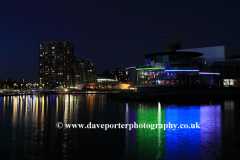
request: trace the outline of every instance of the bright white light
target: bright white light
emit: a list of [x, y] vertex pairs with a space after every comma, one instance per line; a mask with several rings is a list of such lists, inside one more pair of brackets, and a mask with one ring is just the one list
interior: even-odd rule
[[164, 70], [167, 72], [199, 72], [199, 70]]
[[158, 103], [158, 111], [160, 114], [161, 110], [161, 105], [159, 101]]
[[136, 66], [132, 67], [129, 67], [124, 70], [132, 69], [136, 68]]
[[233, 86], [234, 84], [234, 80], [232, 79], [223, 79], [223, 85], [226, 86]]
[[210, 75], [220, 75], [220, 73], [216, 73], [206, 72], [199, 72], [199, 74], [205, 75], [209, 74]]

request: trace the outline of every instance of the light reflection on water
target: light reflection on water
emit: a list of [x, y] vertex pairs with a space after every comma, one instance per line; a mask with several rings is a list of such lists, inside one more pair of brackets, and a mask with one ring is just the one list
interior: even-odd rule
[[[155, 102], [130, 102], [114, 100], [106, 100], [105, 95], [82, 95], [60, 94], [58, 95], [46, 95], [38, 96], [34, 95], [12, 96], [8, 96], [0, 97], [0, 151], [3, 159], [19, 159], [23, 158], [28, 159], [76, 159], [80, 157], [88, 156], [88, 158], [104, 158], [106, 157], [116, 159], [209, 159], [211, 155], [206, 153], [201, 145], [209, 148], [209, 143], [216, 143], [216, 147], [222, 148], [222, 143], [223, 135], [228, 133], [233, 134], [239, 131], [236, 126], [239, 125], [239, 120], [236, 115], [239, 113], [238, 105], [239, 101], [222, 101], [205, 104], [198, 103], [194, 104], [190, 104]], [[90, 122], [97, 124], [132, 124], [135, 122], [138, 124], [194, 124], [198, 123], [202, 127], [199, 129], [168, 129], [164, 130], [159, 128], [154, 130], [148, 129], [110, 129], [106, 131], [103, 129], [56, 129], [56, 122], [86, 124]]]

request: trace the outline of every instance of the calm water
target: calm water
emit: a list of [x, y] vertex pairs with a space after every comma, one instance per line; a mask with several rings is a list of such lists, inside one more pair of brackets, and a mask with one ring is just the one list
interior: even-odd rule
[[[115, 159], [210, 159], [211, 155], [217, 148], [224, 149], [223, 141], [226, 134], [235, 134], [239, 132], [240, 121], [238, 117], [240, 113], [239, 101], [234, 100], [221, 100], [213, 102], [208, 101], [188, 102], [143, 102], [110, 100], [106, 100], [105, 95], [82, 95], [60, 94], [58, 95], [47, 95], [37, 96], [33, 95], [19, 96], [10, 96], [0, 97], [0, 159], [98, 159], [102, 158]], [[200, 128], [196, 129], [157, 129], [153, 130], [149, 129], [109, 129], [106, 131], [102, 129], [59, 129], [55, 126], [57, 122], [84, 124], [92, 123], [99, 124], [131, 124], [135, 122], [138, 124], [173, 124], [200, 124]], [[207, 155], [202, 146], [208, 147], [210, 151]], [[214, 143], [215, 149], [211, 145], [207, 142]], [[216, 156], [220, 156], [219, 152]]]

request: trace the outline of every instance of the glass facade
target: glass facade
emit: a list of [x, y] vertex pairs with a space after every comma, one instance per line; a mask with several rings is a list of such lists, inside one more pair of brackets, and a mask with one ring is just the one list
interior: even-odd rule
[[163, 70], [151, 71], [146, 71], [142, 70], [137, 72], [137, 80], [139, 85], [171, 85], [178, 84], [177, 75], [176, 73], [168, 73]]
[[137, 70], [136, 68], [137, 74], [137, 83], [136, 81], [137, 86], [160, 86], [165, 85], [169, 86], [184, 85], [213, 85], [217, 84], [217, 79], [214, 77], [219, 76], [219, 74], [206, 72], [199, 72], [199, 70], [163, 70], [165, 69], [158, 70], [152, 69], [154, 70]]

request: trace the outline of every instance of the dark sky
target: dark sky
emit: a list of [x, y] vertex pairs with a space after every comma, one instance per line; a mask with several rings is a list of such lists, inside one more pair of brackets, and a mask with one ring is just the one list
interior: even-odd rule
[[1, 2], [0, 7], [0, 56], [0, 80], [3, 81], [6, 77], [20, 82], [23, 77], [29, 82], [38, 81], [38, 68], [39, 44], [45, 41], [65, 40], [70, 41], [75, 45], [75, 54], [79, 57], [82, 55], [89, 58], [94, 64], [98, 74], [107, 69], [112, 70], [118, 67], [125, 69], [126, 67], [143, 65], [144, 60], [141, 56], [149, 53], [162, 51], [163, 34], [170, 33], [181, 33], [182, 49], [208, 46], [225, 45], [233, 49], [233, 54], [240, 54], [237, 49], [240, 43], [240, 6], [238, 1], [231, 1], [203, 0], [198, 2], [194, 1], [148, 0], [111, 0], [107, 1], [101, 0], [51, 0], [32, 1], [6, 0]]

